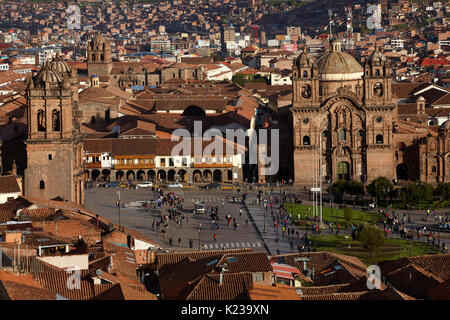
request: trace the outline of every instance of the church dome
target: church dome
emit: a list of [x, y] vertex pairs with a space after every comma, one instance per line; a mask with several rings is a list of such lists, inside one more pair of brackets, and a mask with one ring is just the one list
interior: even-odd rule
[[353, 56], [345, 52], [342, 52], [340, 46], [340, 42], [336, 40], [332, 40], [330, 43], [331, 49], [332, 50], [322, 55], [317, 61], [319, 77], [323, 80], [334, 80], [338, 81], [345, 80], [354, 80], [361, 79], [364, 73], [364, 71], [362, 67]]
[[56, 56], [51, 61], [49, 66], [51, 70], [56, 72], [62, 75], [66, 75], [70, 76], [71, 69], [69, 65], [64, 61], [58, 52]]
[[35, 79], [39, 82], [44, 83], [55, 83], [62, 82], [61, 76], [56, 72], [51, 69], [49, 64], [47, 60], [47, 62], [37, 74]]
[[305, 48], [305, 50], [296, 58], [295, 63], [295, 65], [298, 67], [312, 67], [316, 61], [315, 61], [314, 57], [307, 53]]
[[376, 49], [369, 55], [365, 63], [365, 65], [374, 66], [382, 66], [386, 64], [387, 62], [387, 60], [383, 53], [382, 53]]

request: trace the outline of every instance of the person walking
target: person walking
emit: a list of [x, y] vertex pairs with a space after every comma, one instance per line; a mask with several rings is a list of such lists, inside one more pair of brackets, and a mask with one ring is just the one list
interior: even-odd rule
[[242, 214], [242, 208], [240, 208], [239, 215], [241, 218]]
[[217, 241], [217, 234], [214, 234], [214, 241]]
[[182, 241], [180, 237], [178, 239], [178, 243], [181, 248], [181, 243]]

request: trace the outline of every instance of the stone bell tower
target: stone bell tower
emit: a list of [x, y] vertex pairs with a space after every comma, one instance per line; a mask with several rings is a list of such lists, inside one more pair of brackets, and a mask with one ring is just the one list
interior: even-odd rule
[[78, 79], [75, 71], [66, 64], [58, 54], [52, 61], [47, 61], [37, 74], [28, 79], [26, 87], [28, 136], [26, 141], [27, 157], [27, 165], [24, 176], [24, 194], [28, 196], [51, 199], [58, 197], [82, 205], [84, 201], [83, 172], [83, 147], [80, 132], [81, 113], [78, 109]]
[[98, 34], [89, 42], [87, 49], [87, 53], [88, 75], [90, 77], [94, 75], [101, 77], [108, 77], [113, 67], [112, 59], [111, 54], [111, 49], [109, 41], [104, 37]]

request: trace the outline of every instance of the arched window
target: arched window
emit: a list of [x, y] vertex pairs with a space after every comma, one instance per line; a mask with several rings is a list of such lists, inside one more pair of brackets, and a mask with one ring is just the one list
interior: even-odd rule
[[53, 131], [61, 131], [61, 126], [60, 111], [59, 111], [55, 109], [55, 110], [52, 111], [52, 123]]
[[308, 77], [308, 72], [307, 71], [303, 71], [303, 77], [306, 78]]
[[110, 109], [107, 109], [105, 112], [105, 119], [108, 123], [110, 120]]
[[431, 169], [432, 173], [436, 173], [437, 171], [437, 170], [436, 166], [432, 166], [432, 171]]
[[49, 154], [48, 157], [49, 160], [52, 160], [52, 154]]
[[346, 133], [345, 129], [341, 129], [339, 132], [339, 140], [346, 140]]
[[303, 139], [303, 145], [310, 145], [310, 137], [308, 136], [304, 136]]
[[95, 61], [95, 54], [92, 54], [92, 60]]
[[380, 71], [381, 70], [377, 69], [375, 71], [375, 76], [380, 76]]
[[383, 135], [379, 134], [376, 136], [376, 144], [383, 144], [384, 140], [383, 142]]
[[91, 124], [95, 124], [96, 121], [95, 116], [91, 116], [90, 124], [91, 122]]
[[41, 189], [41, 190], [45, 189], [45, 183], [42, 179], [39, 184], [39, 189]]
[[37, 121], [38, 131], [44, 131], [44, 133], [46, 128], [45, 123], [45, 114], [44, 110], [38, 110], [37, 115]]
[[103, 61], [104, 61], [104, 54], [101, 54], [100, 56], [100, 60]]

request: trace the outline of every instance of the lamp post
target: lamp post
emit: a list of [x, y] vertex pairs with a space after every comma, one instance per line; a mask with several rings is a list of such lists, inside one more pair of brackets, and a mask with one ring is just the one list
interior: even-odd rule
[[198, 237], [199, 249], [198, 249], [200, 252], [201, 248], [201, 224], [199, 224], [198, 233]]

